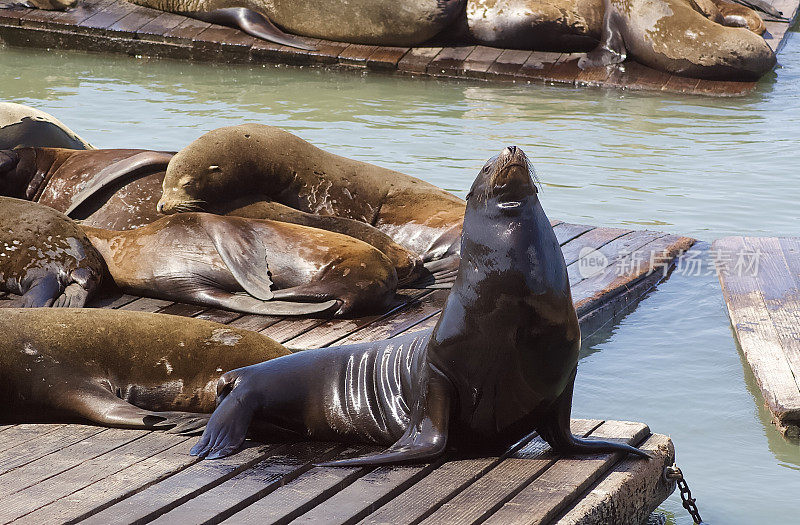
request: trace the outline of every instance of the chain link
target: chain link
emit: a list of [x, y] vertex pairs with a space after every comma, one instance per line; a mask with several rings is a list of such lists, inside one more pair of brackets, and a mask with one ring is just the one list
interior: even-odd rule
[[695, 524], [703, 524], [696, 502], [696, 499], [692, 497], [692, 493], [687, 484], [680, 469], [674, 464], [671, 466], [664, 467], [664, 477], [669, 480], [675, 480], [680, 491], [680, 496], [682, 500], [682, 504], [693, 519]]

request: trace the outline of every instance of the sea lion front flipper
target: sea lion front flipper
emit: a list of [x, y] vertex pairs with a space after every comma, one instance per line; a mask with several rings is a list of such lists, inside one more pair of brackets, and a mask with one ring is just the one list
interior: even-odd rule
[[447, 289], [452, 288], [457, 276], [460, 263], [460, 257], [457, 253], [443, 258], [423, 263], [423, 274], [415, 281], [406, 286], [410, 288], [425, 289]]
[[242, 7], [229, 7], [206, 12], [179, 12], [179, 14], [207, 22], [219, 24], [238, 29], [254, 37], [279, 44], [310, 51], [317, 51], [314, 47], [307, 44], [295, 37], [286, 33], [273, 24], [266, 16], [254, 10]]
[[28, 289], [18, 301], [21, 307], [26, 308], [48, 307], [52, 305], [62, 293], [64, 289], [55, 273], [48, 273], [42, 277], [35, 279]]
[[199, 289], [195, 286], [192, 297], [187, 300], [191, 302], [197, 302], [201, 304], [251, 314], [281, 316], [293, 316], [316, 315], [340, 308], [340, 302], [336, 300], [330, 300], [318, 302], [286, 301], [274, 300], [262, 301], [245, 294], [236, 294], [216, 289]]
[[74, 196], [65, 214], [74, 219], [86, 218], [75, 216], [83, 204], [99, 193], [104, 191], [116, 183], [132, 179], [143, 174], [166, 168], [174, 154], [170, 153], [153, 151], [145, 151], [106, 166], [97, 173], [89, 185]]
[[345, 467], [378, 465], [407, 462], [431, 461], [442, 455], [446, 448], [451, 404], [454, 389], [451, 382], [440, 372], [431, 365], [428, 369], [428, 379], [426, 392], [415, 406], [409, 426], [403, 436], [393, 445], [383, 452], [373, 455], [322, 463], [317, 466], [338, 466]]
[[575, 437], [570, 430], [570, 416], [575, 375], [576, 369], [567, 387], [538, 425], [537, 430], [542, 438], [557, 452], [564, 455], [610, 453], [620, 452], [633, 454], [648, 459], [653, 458], [650, 454], [628, 444], [590, 439], [583, 439]]
[[267, 258], [267, 251], [256, 232], [246, 224], [243, 219], [223, 218], [212, 215], [203, 215], [201, 221], [201, 225], [212, 240], [217, 251], [236, 280], [248, 294], [262, 301], [267, 301], [273, 298], [272, 284]]
[[579, 59], [578, 63], [578, 67], [582, 69], [589, 67], [603, 67], [624, 62], [627, 56], [627, 52], [622, 32], [624, 21], [622, 16], [613, 4], [613, 0], [603, 0], [604, 12], [600, 43], [595, 49], [589, 52], [586, 56]]

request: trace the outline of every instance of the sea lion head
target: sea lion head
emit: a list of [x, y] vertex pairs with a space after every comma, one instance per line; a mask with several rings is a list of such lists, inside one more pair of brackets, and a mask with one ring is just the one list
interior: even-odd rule
[[515, 146], [508, 146], [500, 153], [487, 161], [476, 178], [467, 197], [467, 209], [474, 209], [487, 208], [493, 207], [510, 212], [523, 206], [529, 198], [537, 199], [538, 190], [534, 178], [534, 172], [529, 160], [523, 150]]
[[178, 152], [168, 164], [162, 186], [162, 196], [157, 205], [158, 212], [167, 214], [190, 211], [207, 211], [209, 205], [220, 202], [232, 200], [253, 193], [259, 175], [265, 168], [259, 165], [259, 159], [263, 157], [263, 151], [270, 146], [258, 134], [258, 128], [251, 125], [240, 125], [213, 130], [200, 137]]
[[0, 195], [21, 198], [17, 170], [20, 160], [20, 156], [18, 152], [14, 150], [0, 150]]

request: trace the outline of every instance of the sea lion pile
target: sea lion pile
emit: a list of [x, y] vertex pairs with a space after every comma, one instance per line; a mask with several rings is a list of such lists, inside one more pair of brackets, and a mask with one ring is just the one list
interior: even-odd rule
[[[559, 453], [574, 454], [620, 451], [646, 457], [646, 453], [624, 444], [575, 438], [568, 429], [581, 335], [563, 255], [539, 200], [530, 162], [522, 150], [510, 145], [482, 167], [465, 202], [423, 181], [396, 172], [329, 154], [284, 131], [252, 124], [211, 131], [176, 154], [138, 150], [66, 150], [18, 143], [0, 153], [0, 242], [0, 290], [20, 296], [9, 306], [66, 308], [7, 308], [0, 315], [0, 373], [3, 385], [1, 416], [14, 421], [34, 412], [48, 419], [79, 418], [107, 426], [203, 434], [191, 453], [211, 459], [230, 455], [240, 447], [251, 428], [280, 429], [282, 436], [386, 445], [384, 453], [330, 463], [349, 466], [432, 460], [451, 446], [461, 451], [501, 452], [535, 430]], [[452, 287], [436, 327], [390, 340], [291, 353], [277, 342], [254, 332], [190, 318], [83, 307], [102, 281], [126, 291], [253, 313], [281, 315], [340, 315], [387, 310], [400, 280]], [[128, 226], [113, 231], [91, 225], [93, 220]], [[125, 207], [113, 199], [122, 193], [136, 206]], [[158, 195], [147, 194], [157, 180], [164, 188]], [[80, 223], [61, 212], [80, 213]]]
[[[401, 2], [372, 0], [130, 0], [136, 4], [237, 28], [257, 38], [304, 49], [314, 49], [298, 36], [369, 45], [399, 46], [479, 44], [504, 48], [562, 52], [590, 52], [579, 63], [580, 67], [602, 67], [622, 62], [628, 57], [660, 71], [696, 78], [724, 80], [757, 80], [777, 64], [774, 52], [762, 37], [765, 27], [762, 18], [751, 6], [774, 19], [787, 20], [768, 3], [760, 0], [408, 0]], [[30, 0], [28, 4], [45, 9], [65, 9], [74, 5], [75, 0]]]

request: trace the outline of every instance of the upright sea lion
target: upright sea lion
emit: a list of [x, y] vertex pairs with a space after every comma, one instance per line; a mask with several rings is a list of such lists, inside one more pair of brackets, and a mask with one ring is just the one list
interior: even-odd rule
[[[93, 149], [93, 147], [53, 116], [40, 110], [20, 104], [5, 102], [0, 102], [0, 150], [21, 147], [59, 147], [77, 149]], [[49, 4], [67, 7], [74, 4], [74, 0], [63, 1], [55, 0]], [[43, 5], [49, 3], [43, 1], [41, 9], [49, 9]]]
[[105, 270], [103, 259], [83, 233], [73, 221], [61, 213], [49, 207], [14, 198], [0, 197], [0, 291], [21, 295], [21, 299], [15, 300], [13, 305], [27, 307], [68, 307], [81, 308], [99, 285]]
[[3, 309], [0, 318], [0, 408], [3, 419], [17, 420], [22, 416], [48, 411], [47, 418], [82, 417], [98, 424], [112, 427], [154, 429], [173, 427], [173, 431], [190, 431], [203, 426], [208, 416], [196, 413], [208, 413], [214, 409], [215, 386], [222, 371], [286, 355], [288, 351], [275, 341], [256, 333], [202, 320], [158, 314], [99, 309], [33, 310]]
[[457, 254], [465, 204], [463, 200], [431, 184], [395, 171], [329, 153], [279, 128], [258, 124], [244, 124], [214, 130], [205, 134], [177, 153], [169, 163], [163, 185], [163, 193], [157, 208], [164, 213], [192, 210], [204, 210], [256, 194], [268, 201], [273, 201], [309, 213], [355, 219], [378, 228], [399, 244], [421, 255], [425, 262]]
[[[628, 54], [639, 62], [655, 69], [678, 75], [714, 80], [755, 81], [773, 68], [776, 62], [776, 55], [763, 38], [745, 27], [729, 27], [708, 19], [694, 0], [604, 0], [604, 15], [600, 45], [577, 63], [583, 68], [608, 65], [623, 62]], [[723, 16], [723, 21], [737, 25], [742, 25], [737, 17]]]
[[250, 313], [270, 315], [304, 315], [335, 310], [335, 315], [344, 315], [356, 311], [381, 311], [393, 300], [397, 284], [397, 276], [391, 261], [377, 249], [354, 238], [322, 230], [276, 221], [227, 217], [203, 213], [179, 213], [134, 230], [111, 231], [85, 227], [84, 231], [105, 259], [114, 282], [125, 292], [177, 301], [195, 303]]
[[431, 460], [443, 453], [449, 443], [486, 450], [509, 446], [535, 430], [559, 453], [630, 452], [645, 456], [644, 452], [624, 444], [575, 439], [569, 428], [572, 395], [580, 345], [580, 331], [570, 292], [567, 270], [556, 236], [539, 202], [528, 159], [520, 149], [511, 146], [485, 164], [471, 188], [465, 213], [459, 274], [435, 329], [396, 339], [303, 352], [225, 373], [217, 385], [219, 404], [192, 454], [214, 458], [231, 454], [242, 444], [253, 417], [314, 439], [394, 443], [385, 453], [331, 463], [337, 465], [369, 465], [415, 460]]
[[[156, 211], [156, 202], [160, 195], [166, 168], [174, 153], [148, 150], [113, 149], [84, 151], [52, 148], [22, 148], [12, 151], [0, 151], [0, 194], [37, 201], [59, 210], [89, 226], [111, 230], [129, 230], [151, 223], [164, 216]], [[277, 220], [333, 231], [354, 237], [375, 246], [393, 261], [400, 284], [408, 284], [418, 279], [422, 272], [421, 261], [418, 255], [394, 242], [388, 235], [369, 225], [352, 219], [311, 214], [276, 203], [247, 197], [217, 206], [209, 206], [207, 211], [220, 214]]]
[[406, 0], [402, 3], [379, 0], [132, 0], [137, 4], [156, 9], [173, 12], [207, 21], [233, 26], [256, 37], [282, 44], [309, 49], [308, 45], [280, 30], [297, 35], [345, 42], [391, 46], [411, 46], [420, 44], [432, 38], [450, 24], [454, 18], [463, 8], [464, 0]]

